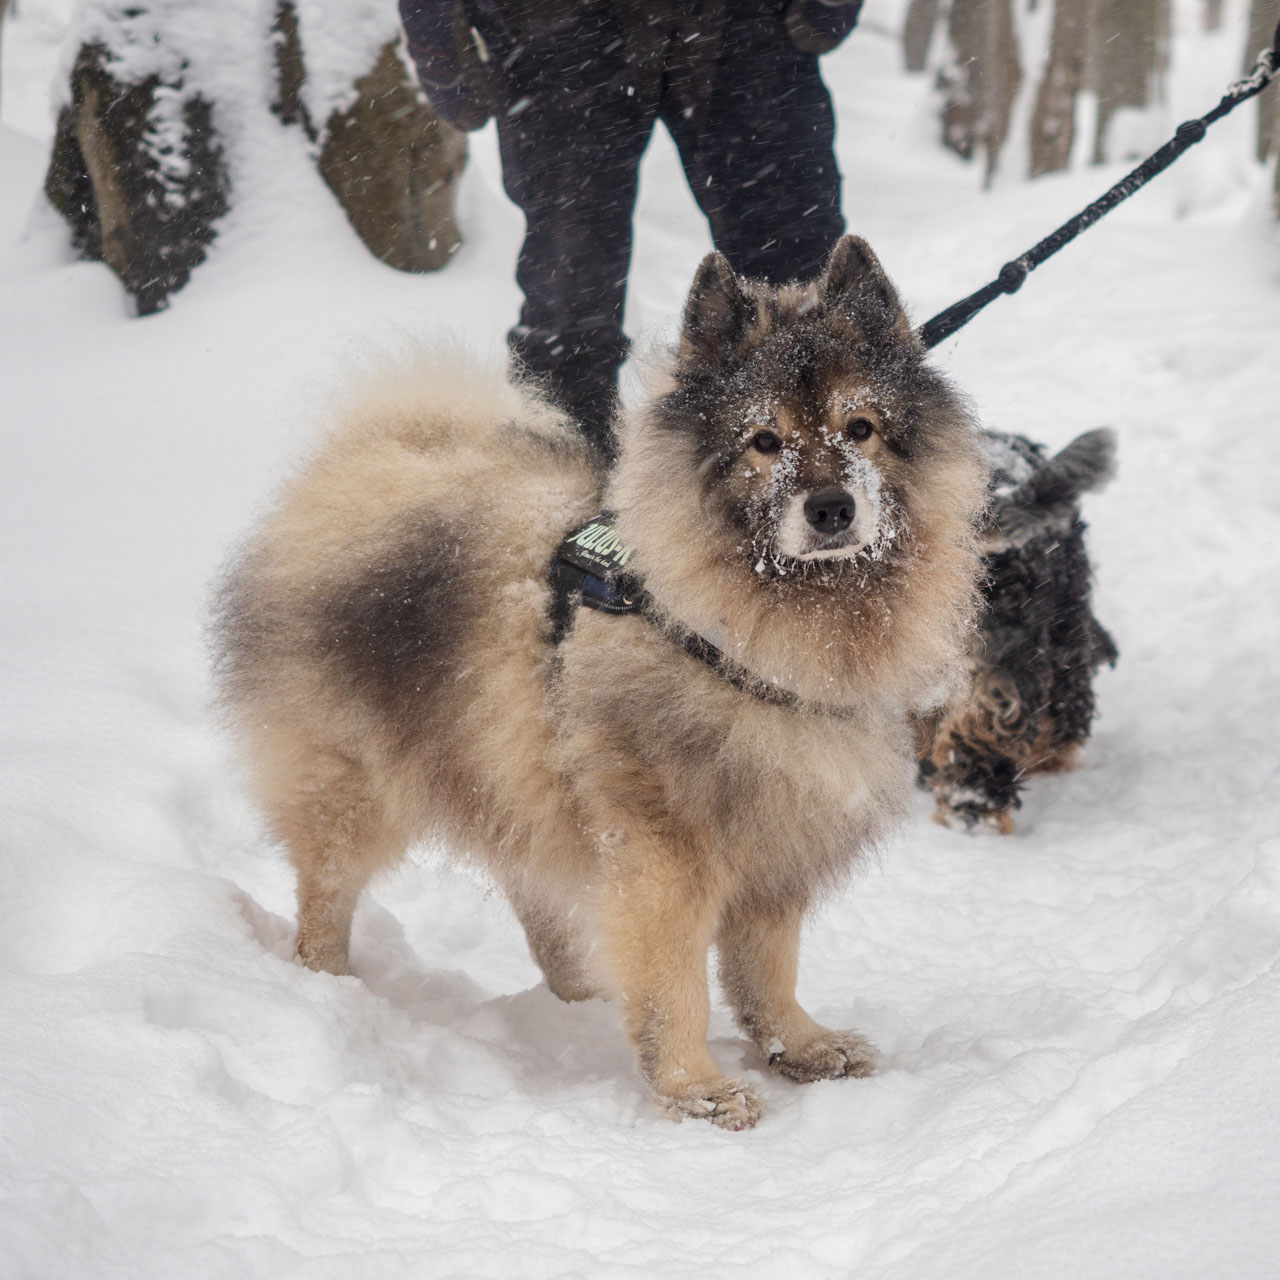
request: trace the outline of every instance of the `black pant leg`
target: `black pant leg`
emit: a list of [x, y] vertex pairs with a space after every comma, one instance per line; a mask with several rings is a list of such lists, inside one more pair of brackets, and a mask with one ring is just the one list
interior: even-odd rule
[[813, 276], [822, 266], [845, 226], [841, 210], [841, 179], [834, 151], [835, 120], [830, 95], [820, 75], [817, 56], [797, 50], [786, 33], [781, 6], [731, 0], [714, 64], [673, 66], [659, 113], [676, 142], [691, 189], [708, 220], [714, 242], [738, 273], [777, 282]]
[[555, 5], [534, 9], [517, 29], [480, 29], [489, 46], [498, 102], [496, 112], [505, 190], [526, 216], [526, 232], [515, 273], [525, 296], [518, 325], [509, 334], [509, 344], [530, 370], [539, 375], [607, 455], [613, 453], [611, 423], [617, 392], [617, 373], [628, 349], [622, 326], [640, 160], [651, 130], [657, 103], [656, 82], [641, 93], [623, 34], [605, 3], [569, 7], [570, 22], [555, 19]]

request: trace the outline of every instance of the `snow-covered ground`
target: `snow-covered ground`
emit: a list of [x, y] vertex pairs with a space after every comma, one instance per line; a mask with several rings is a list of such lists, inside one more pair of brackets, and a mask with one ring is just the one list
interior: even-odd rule
[[[866, 1030], [885, 1054], [878, 1077], [800, 1087], [761, 1072], [717, 1006], [712, 1047], [724, 1065], [759, 1082], [770, 1110], [757, 1130], [739, 1135], [661, 1118], [646, 1099], [608, 1005], [562, 1006], [543, 987], [502, 897], [427, 851], [374, 890], [356, 918], [353, 978], [314, 975], [292, 961], [292, 877], [247, 810], [211, 719], [200, 623], [210, 575], [286, 463], [345, 358], [369, 341], [447, 328], [496, 349], [519, 301], [511, 276], [522, 221], [501, 195], [493, 134], [476, 135], [461, 202], [466, 247], [440, 276], [406, 277], [376, 264], [358, 244], [292, 135], [262, 127], [243, 157], [238, 197], [208, 261], [166, 314], [133, 320], [108, 269], [70, 259], [59, 224], [37, 199], [50, 130], [47, 101], [67, 0], [24, 0], [5, 30], [0, 148], [0, 671], [0, 1275], [9, 1278], [564, 1276], [1180, 1277], [1280, 1275], [1280, 358], [1280, 249], [1242, 115], [939, 352], [992, 424], [1061, 444], [1084, 427], [1113, 423], [1121, 441], [1120, 479], [1088, 504], [1100, 615], [1119, 640], [1122, 662], [1099, 678], [1101, 717], [1080, 773], [1035, 782], [1012, 839], [967, 839], [929, 825], [924, 796], [912, 827], [813, 921], [802, 957], [802, 998], [823, 1022]], [[900, 73], [897, 0], [871, 0], [864, 29], [830, 60], [851, 226], [870, 238], [922, 321], [1097, 194], [1118, 168], [979, 190], [979, 173], [937, 149], [927, 81]], [[630, 309], [633, 333], [664, 334], [708, 239], [662, 137], [646, 159]], [[1170, 121], [1208, 107], [1237, 64], [1244, 4], [1233, 0], [1220, 38], [1197, 33], [1198, 0], [1179, 0]]]

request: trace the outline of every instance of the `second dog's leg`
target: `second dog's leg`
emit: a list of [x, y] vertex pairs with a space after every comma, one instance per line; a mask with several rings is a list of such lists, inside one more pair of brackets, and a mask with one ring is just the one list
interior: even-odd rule
[[709, 1012], [707, 953], [719, 904], [704, 879], [655, 841], [640, 839], [610, 853], [614, 873], [603, 883], [599, 906], [602, 941], [622, 1001], [625, 1024], [637, 1054], [642, 1075], [660, 1099], [679, 1114], [708, 1119], [720, 1127], [737, 1130], [754, 1126], [762, 1110], [756, 1094], [742, 1082], [726, 1078], [712, 1059], [706, 1041]]
[[969, 830], [986, 830], [1009, 834], [1015, 829], [1011, 811], [1018, 806], [1022, 775], [1020, 758], [1026, 754], [1023, 739], [999, 732], [985, 713], [967, 708], [940, 726], [930, 754], [931, 771], [928, 780], [937, 800], [934, 820], [944, 826]]
[[854, 1032], [832, 1031], [815, 1022], [796, 1001], [795, 991], [802, 908], [780, 909], [772, 903], [767, 910], [736, 910], [727, 912], [718, 936], [721, 981], [743, 1031], [754, 1040], [773, 1068], [798, 1081], [870, 1075], [875, 1067], [875, 1047]]

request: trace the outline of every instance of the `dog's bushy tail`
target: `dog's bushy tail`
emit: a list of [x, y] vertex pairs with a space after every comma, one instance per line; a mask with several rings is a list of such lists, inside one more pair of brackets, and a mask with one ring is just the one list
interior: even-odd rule
[[1075, 503], [1082, 493], [1095, 489], [1106, 483], [1114, 475], [1116, 446], [1115, 432], [1108, 428], [1099, 428], [1081, 434], [1047, 462], [1017, 488], [1010, 498], [1011, 503], [1021, 508], [1053, 508]]
[[394, 440], [411, 449], [479, 445], [496, 433], [509, 433], [514, 422], [528, 432], [572, 440], [578, 434], [562, 412], [555, 408], [532, 383], [508, 372], [496, 359], [471, 352], [459, 339], [421, 343], [406, 335], [400, 341], [354, 350], [342, 364], [326, 407], [330, 444], [350, 443], [365, 451], [377, 440]]

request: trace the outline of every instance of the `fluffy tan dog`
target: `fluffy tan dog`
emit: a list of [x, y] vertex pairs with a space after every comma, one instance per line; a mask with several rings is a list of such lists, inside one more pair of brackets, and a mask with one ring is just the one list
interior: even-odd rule
[[[911, 716], [936, 698], [969, 640], [976, 561], [973, 534], [986, 483], [975, 429], [954, 389], [929, 365], [877, 260], [863, 241], [846, 236], [817, 281], [777, 288], [738, 279], [716, 253], [699, 266], [666, 384], [621, 427], [621, 461], [606, 479], [570, 424], [526, 386], [430, 358], [380, 377], [355, 395], [229, 570], [218, 604], [222, 698], [245, 750], [256, 800], [298, 870], [299, 956], [311, 968], [344, 972], [353, 908], [367, 879], [426, 836], [483, 865], [507, 893], [552, 990], [566, 1000], [614, 994], [645, 1080], [667, 1108], [736, 1130], [756, 1123], [761, 1104], [751, 1087], [724, 1076], [707, 1051], [707, 950], [717, 947], [723, 987], [741, 1026], [774, 1069], [801, 1081], [870, 1073], [874, 1050], [858, 1034], [822, 1028], [795, 1001], [798, 934], [805, 909], [903, 815], [914, 777]], [[552, 644], [549, 566], [567, 532], [607, 505], [647, 592], [645, 613], [622, 617], [577, 607], [562, 643]]]

